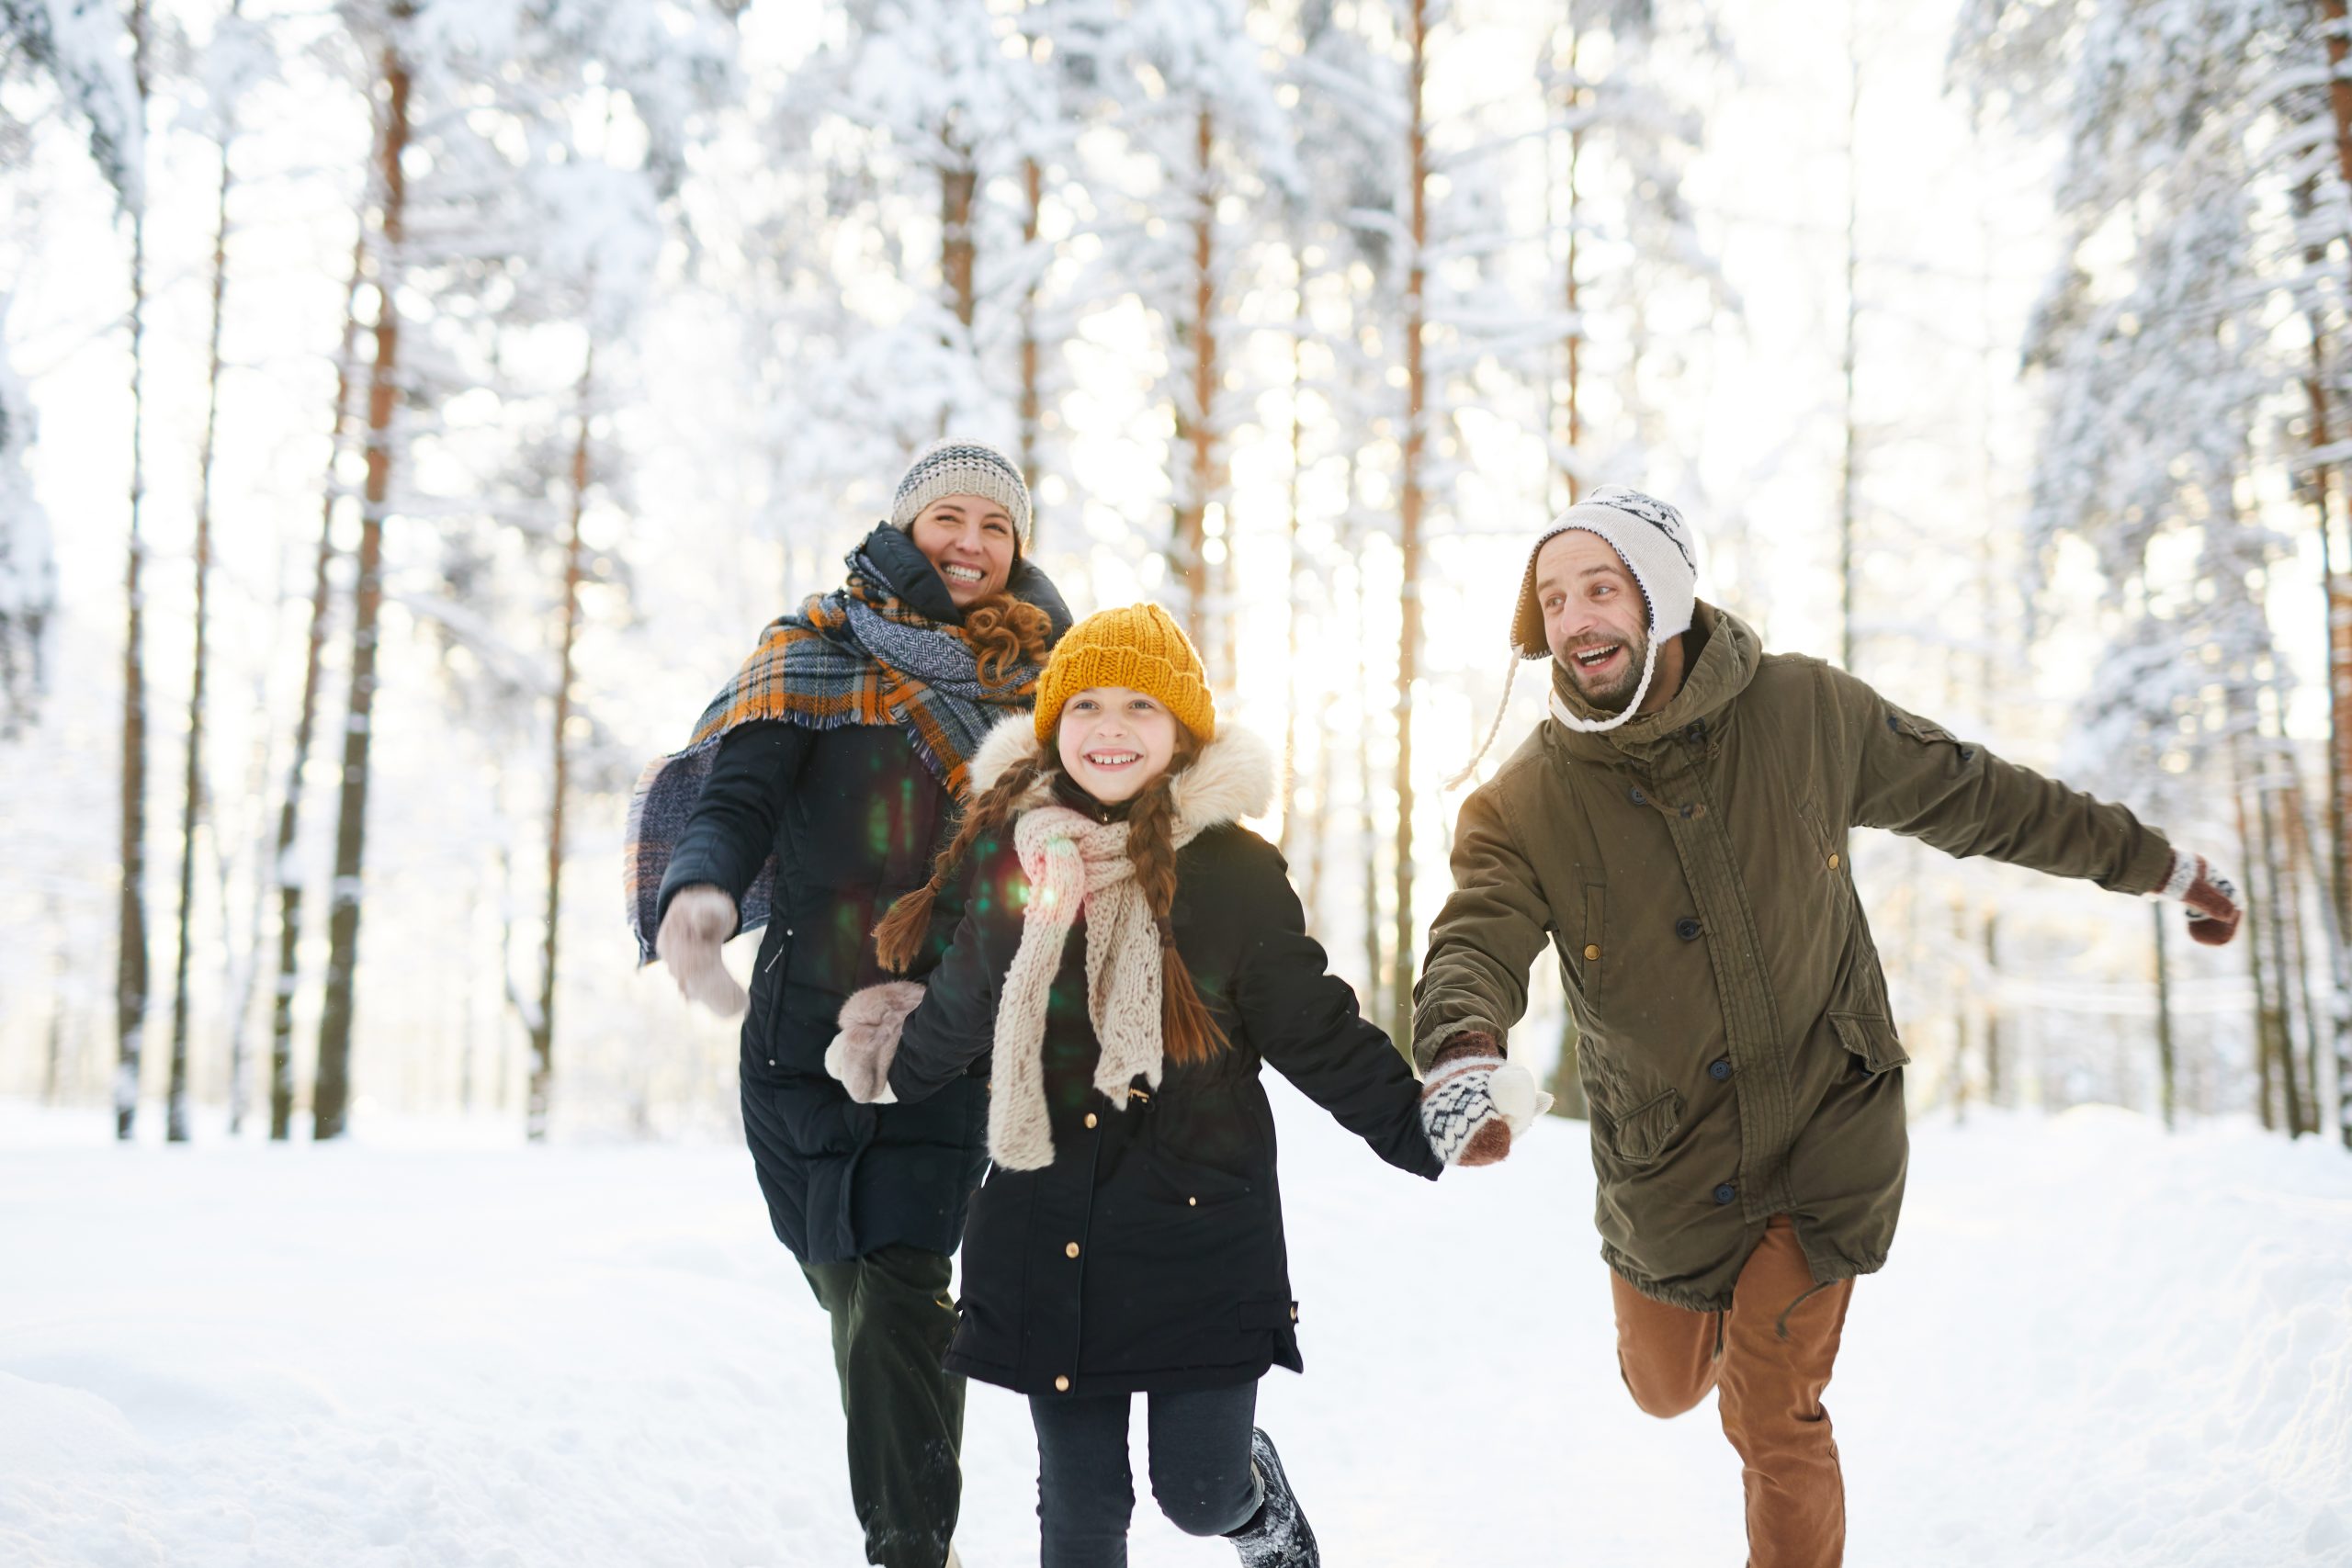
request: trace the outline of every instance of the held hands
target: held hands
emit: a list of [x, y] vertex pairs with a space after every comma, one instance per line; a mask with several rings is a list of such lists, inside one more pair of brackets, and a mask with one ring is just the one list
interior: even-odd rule
[[721, 945], [737, 929], [737, 910], [733, 898], [717, 885], [701, 884], [685, 886], [673, 895], [656, 936], [656, 954], [672, 973], [682, 995], [723, 1017], [732, 1017], [745, 1010], [747, 994], [725, 969], [719, 956]]
[[846, 999], [838, 1017], [839, 1031], [824, 1054], [825, 1071], [843, 1085], [851, 1099], [861, 1103], [891, 1104], [898, 1102], [888, 1080], [905, 1021], [923, 1000], [925, 986], [912, 981], [892, 981], [864, 987]]
[[1553, 1097], [1542, 1091], [1525, 1067], [1505, 1061], [1490, 1037], [1475, 1032], [1454, 1036], [1441, 1047], [1422, 1089], [1420, 1107], [1424, 1130], [1433, 1149], [1449, 1165], [1475, 1166], [1497, 1163], [1508, 1156], [1513, 1136], [1524, 1134], [1551, 1105]]
[[2204, 945], [2223, 946], [2233, 939], [2243, 916], [2234, 886], [2200, 856], [2176, 850], [2169, 877], [2155, 896], [2185, 904], [2191, 939]]

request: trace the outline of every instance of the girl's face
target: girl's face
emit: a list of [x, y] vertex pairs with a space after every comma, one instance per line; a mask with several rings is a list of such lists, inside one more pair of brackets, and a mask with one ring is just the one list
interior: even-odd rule
[[1095, 799], [1110, 805], [1130, 800], [1169, 768], [1175, 756], [1181, 725], [1161, 703], [1143, 693], [1124, 687], [1086, 688], [1071, 696], [1062, 709], [1057, 734], [1057, 751], [1063, 770]]
[[960, 609], [1005, 589], [1015, 553], [1016, 540], [1012, 519], [1001, 504], [978, 496], [957, 493], [934, 500], [918, 514], [910, 530], [911, 539], [945, 581], [952, 602]]

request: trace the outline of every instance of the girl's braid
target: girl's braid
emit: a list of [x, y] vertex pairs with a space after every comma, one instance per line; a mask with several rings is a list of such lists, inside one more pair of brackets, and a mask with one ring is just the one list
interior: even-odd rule
[[1192, 757], [1193, 748], [1183, 748], [1170, 771], [1152, 782], [1137, 798], [1128, 817], [1128, 851], [1137, 882], [1159, 935], [1163, 967], [1163, 1055], [1168, 1062], [1180, 1066], [1207, 1061], [1228, 1043], [1203, 1000], [1177, 947], [1170, 915], [1176, 886], [1176, 849], [1173, 839], [1175, 807], [1170, 784]]
[[891, 973], [901, 975], [922, 950], [937, 895], [982, 834], [1001, 828], [1012, 818], [1014, 803], [1044, 773], [1039, 760], [1026, 757], [1014, 764], [992, 785], [967, 805], [953, 839], [936, 858], [931, 877], [923, 886], [902, 896], [891, 907], [874, 931], [878, 960]]

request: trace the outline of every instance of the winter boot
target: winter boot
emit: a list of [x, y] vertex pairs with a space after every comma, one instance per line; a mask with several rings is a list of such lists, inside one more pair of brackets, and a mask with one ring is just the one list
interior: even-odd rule
[[1264, 1499], [1255, 1518], [1227, 1537], [1236, 1543], [1243, 1568], [1321, 1568], [1317, 1540], [1290, 1486], [1274, 1447], [1263, 1430], [1253, 1428], [1251, 1450], [1253, 1468], [1261, 1480]]

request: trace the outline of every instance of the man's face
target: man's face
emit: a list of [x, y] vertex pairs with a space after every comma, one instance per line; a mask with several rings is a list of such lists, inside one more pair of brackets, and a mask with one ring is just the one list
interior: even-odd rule
[[1573, 528], [1546, 542], [1536, 558], [1535, 588], [1548, 647], [1578, 692], [1598, 711], [1623, 713], [1634, 697], [1648, 651], [1646, 601], [1616, 550], [1597, 534]]

